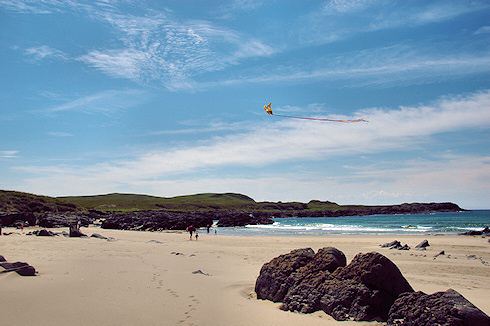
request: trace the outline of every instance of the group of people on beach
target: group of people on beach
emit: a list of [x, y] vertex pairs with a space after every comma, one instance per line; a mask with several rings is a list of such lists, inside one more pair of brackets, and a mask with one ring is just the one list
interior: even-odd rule
[[187, 231], [188, 231], [190, 235], [190, 239], [191, 241], [194, 233], [195, 235], [195, 239], [198, 240], [198, 231], [193, 225], [189, 225], [191, 226], [187, 227]]
[[[192, 240], [193, 235], [195, 236], [195, 240], [198, 240], [199, 235], [198, 233], [198, 229], [192, 225], [191, 225], [187, 227], [186, 231], [189, 232], [190, 236], [190, 240]], [[206, 230], [207, 228], [207, 232], [209, 235], [210, 231], [211, 225], [207, 225]], [[216, 230], [215, 229], [215, 234], [217, 234]]]

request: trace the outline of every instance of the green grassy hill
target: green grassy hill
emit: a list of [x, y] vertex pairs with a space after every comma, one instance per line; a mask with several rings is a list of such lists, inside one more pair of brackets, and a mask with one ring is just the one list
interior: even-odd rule
[[462, 210], [456, 204], [448, 203], [432, 203], [428, 204], [418, 203], [382, 206], [344, 205], [339, 205], [334, 202], [313, 200], [308, 203], [294, 202], [257, 202], [245, 195], [234, 193], [207, 193], [166, 198], [148, 195], [115, 193], [111, 194], [90, 196], [71, 196], [54, 198], [13, 191], [0, 190], [0, 212], [87, 212], [87, 208], [103, 211], [118, 211], [125, 212], [143, 210], [193, 211], [206, 210], [238, 210], [271, 212], [296, 213], [300, 211], [307, 216], [328, 216], [329, 212], [340, 212], [340, 214], [362, 215], [373, 214], [390, 214], [415, 213], [435, 211], [457, 211]]
[[90, 196], [80, 196], [58, 197], [69, 202], [74, 203], [89, 209], [126, 211], [143, 210], [164, 209], [182, 211], [191, 210], [228, 209], [254, 209], [256, 205], [255, 201], [251, 198], [244, 195], [232, 193], [219, 194], [209, 193], [181, 196], [168, 198], [145, 195], [112, 193], [114, 194]]
[[74, 203], [51, 197], [45, 196], [40, 196], [23, 192], [0, 190], [0, 212], [59, 212], [84, 212], [86, 209]]

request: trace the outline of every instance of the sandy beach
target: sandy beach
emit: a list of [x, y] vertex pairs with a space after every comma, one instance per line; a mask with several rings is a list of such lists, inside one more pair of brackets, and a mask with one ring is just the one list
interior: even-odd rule
[[[490, 264], [490, 244], [487, 237], [421, 235], [413, 236], [356, 236], [278, 237], [224, 236], [200, 232], [199, 241], [190, 241], [188, 234], [179, 232], [148, 232], [107, 230], [92, 227], [80, 229], [86, 235], [99, 234], [113, 239], [26, 236], [34, 227], [22, 231], [6, 228], [2, 232], [14, 232], [7, 236], [0, 236], [0, 252], [9, 262], [22, 261], [34, 266], [39, 273], [33, 277], [23, 277], [13, 273], [0, 273], [0, 289], [2, 296], [0, 307], [2, 325], [344, 325], [381, 325], [376, 322], [338, 322], [322, 312], [307, 315], [281, 311], [278, 304], [255, 299], [254, 285], [262, 265], [277, 256], [298, 248], [310, 247], [315, 250], [329, 246], [335, 247], [344, 252], [349, 263], [356, 254], [362, 252], [378, 251], [394, 262], [415, 290], [430, 293], [454, 288], [486, 314], [490, 314]], [[425, 251], [401, 251], [382, 248], [379, 245], [396, 239], [413, 247], [426, 238], [431, 246]], [[445, 254], [434, 258], [442, 250]], [[65, 229], [53, 229], [59, 233]]]

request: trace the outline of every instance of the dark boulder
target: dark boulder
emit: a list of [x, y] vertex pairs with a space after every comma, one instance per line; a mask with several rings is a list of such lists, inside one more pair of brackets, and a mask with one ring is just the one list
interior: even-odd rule
[[408, 326], [431, 325], [460, 326], [486, 326], [490, 325], [490, 318], [455, 290], [450, 289], [444, 292], [439, 292], [429, 295], [422, 292], [406, 293], [400, 296], [393, 305], [389, 313], [388, 325], [401, 325]]
[[344, 321], [344, 320], [353, 319], [357, 321], [364, 320], [384, 320], [381, 316], [386, 313], [383, 311], [379, 311], [380, 306], [385, 306], [382, 301], [386, 301], [381, 291], [371, 289], [364, 284], [351, 280], [330, 280], [323, 286], [325, 294], [321, 298], [319, 308], [337, 320]]
[[15, 272], [20, 275], [23, 276], [34, 276], [36, 275], [36, 271], [34, 267], [24, 262], [16, 262], [12, 263], [8, 262], [2, 262], [1, 261], [0, 266], [4, 268], [5, 269], [1, 272]]
[[352, 279], [364, 284], [373, 289], [378, 289], [383, 291], [393, 297], [398, 297], [401, 293], [414, 291], [408, 282], [403, 276], [398, 268], [391, 260], [379, 253], [375, 252], [371, 252], [366, 254], [360, 254], [356, 255], [350, 264], [346, 267], [338, 270], [334, 272], [334, 277], [338, 279]]
[[[387, 257], [375, 252], [364, 254], [358, 254], [347, 267], [336, 270], [332, 275], [336, 280], [351, 280], [359, 284], [358, 295], [351, 301], [355, 304], [354, 310], [355, 314], [350, 316], [357, 320], [386, 320], [390, 308], [393, 303], [401, 293], [414, 291], [408, 282], [403, 276], [397, 266], [390, 260]], [[329, 310], [324, 303], [322, 310]], [[364, 286], [371, 291], [366, 292]], [[338, 295], [334, 292], [328, 295]], [[348, 283], [350, 288], [353, 286]], [[338, 292], [346, 291], [345, 289]]]
[[293, 281], [290, 278], [298, 269], [308, 264], [316, 253], [310, 248], [294, 250], [287, 254], [282, 255], [273, 259], [268, 263], [264, 264], [256, 281], [255, 290], [258, 299], [265, 299], [277, 302], [282, 301], [289, 289], [293, 284], [289, 283]]
[[396, 249], [401, 247], [402, 246], [400, 242], [401, 241], [395, 240], [394, 241], [380, 245], [383, 248], [394, 248]]
[[346, 266], [346, 258], [344, 254], [336, 248], [330, 247], [326, 247], [319, 250], [306, 265], [300, 268], [289, 277], [285, 282], [289, 290], [282, 301], [284, 303], [281, 308], [284, 310], [299, 311], [305, 313], [313, 312], [319, 310], [320, 299], [325, 292], [322, 286], [331, 278], [330, 276], [337, 268]]
[[490, 229], [487, 225], [485, 228], [480, 231], [472, 230], [473, 231], [469, 231], [462, 233], [458, 233], [461, 235], [469, 235], [473, 236], [480, 235], [490, 235]]
[[70, 228], [69, 238], [70, 237], [86, 237], [88, 236], [84, 234], [79, 230], [75, 228]]
[[414, 247], [417, 249], [424, 248], [430, 246], [429, 242], [427, 242], [429, 241], [425, 239], [425, 241], [424, 239], [423, 241]]
[[31, 233], [37, 236], [55, 236], [57, 235], [53, 232], [45, 229], [41, 229], [41, 230], [34, 231]]
[[346, 266], [346, 258], [343, 252], [335, 248], [331, 247], [323, 247], [325, 248], [320, 248], [311, 261], [302, 269], [302, 273], [304, 274], [308, 273], [309, 274], [327, 270], [328, 272], [334, 272], [338, 267], [342, 267]]
[[406, 244], [401, 247], [397, 249], [399, 250], [410, 250], [410, 246], [407, 245], [409, 244]]
[[258, 299], [267, 299], [277, 302], [284, 302], [280, 309], [307, 313], [322, 310], [338, 320], [387, 320], [389, 310], [391, 306], [401, 293], [414, 291], [395, 265], [387, 258], [378, 253], [358, 254], [349, 265], [345, 267], [346, 261], [343, 253], [334, 248], [322, 248], [315, 255], [311, 249], [299, 249], [288, 254], [279, 256], [263, 266], [255, 287]]

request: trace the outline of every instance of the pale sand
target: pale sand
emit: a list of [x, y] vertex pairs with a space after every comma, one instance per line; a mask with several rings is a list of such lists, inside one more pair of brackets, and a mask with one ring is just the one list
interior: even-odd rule
[[[262, 265], [277, 256], [298, 248], [310, 247], [315, 250], [327, 246], [333, 246], [344, 252], [349, 263], [358, 252], [379, 251], [394, 262], [415, 290], [432, 293], [453, 288], [486, 313], [490, 314], [490, 266], [483, 264], [480, 259], [467, 259], [469, 254], [490, 262], [490, 245], [487, 238], [459, 236], [336, 236], [308, 237], [260, 237], [228, 236], [200, 233], [199, 241], [190, 241], [186, 233], [171, 233], [104, 230], [90, 227], [81, 229], [86, 234], [96, 233], [117, 239], [113, 242], [94, 238], [42, 237], [22, 235], [0, 236], [0, 252], [9, 262], [26, 261], [37, 269], [38, 275], [34, 277], [22, 277], [14, 273], [0, 273], [0, 324], [5, 325], [343, 325], [380, 325], [375, 322], [338, 322], [322, 312], [307, 315], [281, 311], [278, 304], [256, 299], [254, 295], [254, 284]], [[389, 242], [396, 239], [413, 247], [426, 238], [430, 244], [427, 251], [397, 251], [380, 248], [379, 244]], [[434, 255], [444, 250], [446, 254], [433, 259]], [[193, 274], [197, 269], [208, 275]], [[6, 228], [4, 232], [20, 231]]]

